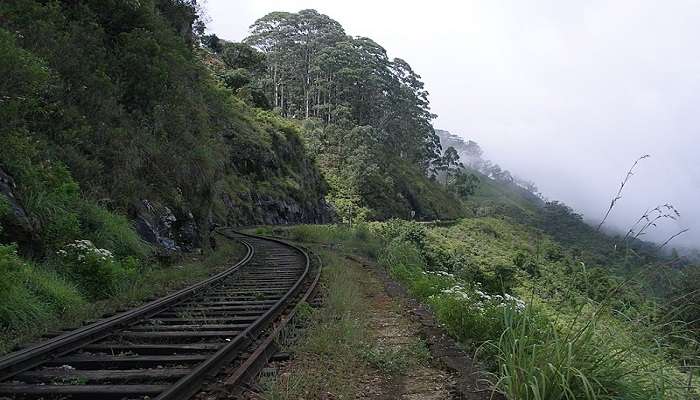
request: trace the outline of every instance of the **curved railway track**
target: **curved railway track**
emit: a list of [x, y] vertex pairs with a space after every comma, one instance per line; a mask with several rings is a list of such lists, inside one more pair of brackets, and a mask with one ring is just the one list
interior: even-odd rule
[[315, 289], [321, 268], [313, 268], [310, 257], [304, 250], [281, 241], [233, 232], [224, 234], [231, 239], [240, 240], [247, 248], [247, 255], [232, 267], [197, 284], [137, 308], [64, 334], [39, 344], [0, 358], [0, 398], [23, 399], [188, 399], [198, 392], [204, 383], [226, 367], [228, 377], [224, 382], [232, 391], [273, 353], [273, 339], [294, 314], [294, 306], [309, 297]]

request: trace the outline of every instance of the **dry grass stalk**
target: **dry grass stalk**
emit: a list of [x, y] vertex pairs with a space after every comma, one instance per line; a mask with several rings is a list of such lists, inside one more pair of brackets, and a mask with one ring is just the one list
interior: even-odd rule
[[618, 190], [616, 194], [611, 201], [609, 207], [604, 216], [604, 217], [598, 225], [596, 230], [600, 230], [602, 226], [605, 222], [618, 201], [622, 198], [622, 192], [629, 180], [634, 174], [634, 170], [640, 161], [650, 157], [649, 153], [637, 158], [631, 168], [629, 169]]

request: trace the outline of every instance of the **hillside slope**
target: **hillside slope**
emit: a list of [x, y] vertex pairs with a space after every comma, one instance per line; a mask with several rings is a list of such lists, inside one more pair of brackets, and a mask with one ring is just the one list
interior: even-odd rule
[[219, 80], [249, 104], [268, 109], [299, 123], [310, 154], [317, 162], [328, 184], [328, 199], [343, 221], [414, 217], [420, 219], [453, 218], [463, 214], [457, 197], [430, 179], [430, 166], [441, 156], [438, 141], [431, 123], [435, 117], [430, 111], [428, 94], [420, 77], [404, 59], [390, 58], [383, 47], [369, 38], [347, 35], [340, 23], [316, 11], [307, 9], [296, 12], [272, 12], [255, 21], [250, 29], [250, 35], [240, 43], [223, 40], [214, 35], [203, 37], [202, 42], [211, 55], [207, 63]]
[[129, 307], [144, 299], [200, 279], [237, 256], [237, 247], [211, 238], [214, 225], [324, 223], [334, 218], [324, 198], [327, 186], [314, 160], [309, 157], [298, 125], [272, 112], [250, 106], [214, 77], [199, 44], [201, 28], [193, 1], [167, 0], [52, 2], [29, 0], [12, 0], [0, 2], [0, 183], [0, 353], [19, 340], [30, 340], [50, 329], [60, 328], [68, 321], [99, 317], [102, 309]]
[[[384, 219], [394, 217], [441, 218], [458, 216], [463, 211], [456, 199], [427, 178], [425, 165], [436, 150], [426, 94], [408, 65], [400, 60], [389, 61], [381, 47], [368, 40], [340, 37], [339, 50], [348, 49], [345, 39], [352, 41], [352, 54], [363, 56], [370, 50], [382, 58], [374, 70], [355, 71], [332, 90], [350, 92], [364, 72], [382, 80], [362, 95], [336, 99], [327, 121], [315, 111], [301, 117], [298, 111], [304, 97], [290, 87], [276, 109], [253, 77], [267, 70], [276, 59], [242, 44], [204, 45], [203, 25], [197, 15], [197, 2], [174, 0], [50, 2], [36, 0], [13, 0], [0, 2], [0, 158], [0, 330], [0, 348], [27, 332], [31, 334], [65, 316], [97, 300], [109, 301], [140, 288], [155, 274], [165, 284], [186, 273], [174, 266], [184, 257], [222, 250], [210, 236], [215, 225], [326, 223], [340, 217]], [[298, 84], [295, 65], [285, 65], [285, 85]], [[393, 108], [398, 117], [380, 119], [383, 108]], [[372, 94], [373, 101], [364, 102], [362, 96]], [[303, 18], [318, 15], [308, 11]]]
[[562, 202], [546, 199], [539, 193], [534, 183], [521, 179], [483, 157], [483, 152], [475, 142], [465, 140], [446, 131], [437, 130], [443, 147], [454, 147], [460, 155], [460, 159], [465, 160], [465, 171], [477, 177], [480, 182], [473, 193], [463, 202], [470, 215], [477, 217], [497, 217], [535, 233], [546, 235], [561, 246], [561, 250], [592, 267], [603, 267], [623, 276], [638, 270], [641, 265], [667, 260], [667, 256], [658, 251], [655, 244], [636, 239], [632, 240], [610, 235], [591, 226], [584, 221], [581, 215]]
[[[13, 212], [5, 217], [5, 241], [19, 241], [23, 251], [37, 255], [49, 253], [74, 240], [98, 236], [99, 227], [107, 225], [95, 215], [122, 214], [135, 221], [140, 234], [149, 241], [168, 250], [203, 247], [211, 222], [236, 224], [322, 222], [331, 218], [323, 198], [325, 186], [313, 161], [307, 157], [298, 129], [273, 114], [251, 108], [214, 80], [202, 63], [195, 45], [196, 14], [190, 3], [166, 1], [51, 3], [35, 1], [11, 1], [1, 4], [0, 46], [3, 56], [0, 66], [3, 92], [0, 165], [10, 187], [5, 190], [12, 198]], [[97, 211], [85, 213], [86, 207]]]

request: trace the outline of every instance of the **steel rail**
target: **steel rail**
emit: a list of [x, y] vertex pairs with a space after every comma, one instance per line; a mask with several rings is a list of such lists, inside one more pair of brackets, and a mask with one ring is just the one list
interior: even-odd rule
[[46, 361], [76, 350], [108, 335], [118, 328], [157, 313], [180, 301], [196, 294], [201, 289], [206, 288], [237, 271], [253, 257], [254, 253], [253, 247], [247, 243], [243, 243], [246, 247], [247, 251], [246, 255], [232, 267], [213, 276], [203, 281], [129, 311], [104, 319], [32, 346], [7, 355], [0, 359], [0, 382], [7, 380], [19, 373], [37, 366]]
[[296, 246], [277, 239], [261, 237], [254, 235], [236, 232], [241, 235], [275, 242], [293, 248], [302, 254], [305, 259], [304, 271], [290, 290], [272, 307], [245, 330], [238, 335], [208, 359], [196, 367], [194, 371], [177, 382], [166, 391], [158, 396], [155, 400], [165, 400], [188, 399], [199, 391], [202, 381], [215, 372], [223, 365], [232, 361], [236, 355], [236, 351], [250, 344], [256, 337], [262, 327], [270, 322], [281, 313], [289, 302], [294, 296], [307, 276], [310, 268], [310, 259], [307, 252]]
[[[235, 391], [241, 384], [254, 377], [270, 358], [278, 349], [275, 343], [284, 329], [295, 317], [298, 307], [295, 307], [287, 314], [267, 337], [245, 361], [231, 374], [225, 380], [224, 385]], [[320, 278], [323, 265], [322, 260], [316, 255], [319, 265], [313, 280], [308, 288], [297, 304], [297, 306], [313, 297], [316, 292]]]
[[[189, 356], [189, 361], [198, 360], [192, 369], [176, 371], [182, 377], [173, 383], [162, 384], [123, 386], [117, 385], [103, 390], [128, 390], [125, 396], [136, 395], [140, 389], [146, 388], [160, 399], [187, 399], [197, 392], [207, 378], [216, 374], [220, 368], [237, 358], [257, 340], [267, 327], [295, 302], [302, 286], [309, 276], [311, 265], [309, 255], [301, 248], [281, 240], [229, 230], [238, 237], [218, 232], [231, 239], [238, 239], [246, 246], [247, 254], [232, 267], [196, 284], [134, 309], [94, 323], [0, 358], [0, 382], [9, 380], [17, 375], [28, 377], [42, 375], [42, 371], [27, 371], [39, 366], [50, 364], [77, 357], [97, 363], [103, 361], [89, 359], [91, 353], [82, 353], [83, 349], [105, 346], [114, 335], [132, 334], [138, 336], [140, 325], [149, 320], [158, 320], [159, 316], [176, 313], [181, 305], [185, 310], [195, 304], [206, 309], [208, 299], [222, 292], [232, 291], [233, 300], [225, 304], [233, 305], [222, 307], [220, 302], [210, 309], [220, 318], [253, 321], [239, 326], [245, 329], [241, 332], [210, 332], [206, 329], [217, 329], [221, 325], [188, 325], [196, 336], [210, 334], [232, 334], [220, 347], [213, 344], [194, 344], [190, 347], [211, 348], [215, 352], [206, 356]], [[261, 271], [255, 268], [242, 270], [244, 266], [252, 261], [257, 252], [251, 243], [259, 240], [280, 244], [302, 257], [296, 262], [290, 252], [262, 254], [263, 259], [253, 263], [262, 266]], [[259, 293], [259, 289], [270, 289], [269, 300], [237, 300], [251, 297], [251, 292]], [[110, 376], [132, 376], [140, 370], [116, 370], [107, 368]], [[51, 385], [35, 386], [34, 394], [51, 395]], [[90, 394], [90, 387], [75, 386], [75, 394], [80, 397]], [[279, 272], [284, 276], [271, 279], [276, 269], [296, 264], [289, 272]], [[169, 345], [143, 345], [152, 348], [167, 348]], [[235, 276], [233, 281], [225, 279], [240, 271], [248, 271]], [[241, 311], [218, 311], [228, 307]], [[158, 332], [145, 331], [141, 327], [141, 331], [158, 336]], [[318, 274], [311, 285], [315, 287], [318, 280]], [[191, 323], [197, 318], [183, 317]], [[90, 367], [82, 373], [91, 374]], [[120, 347], [139, 347], [133, 344]], [[94, 371], [93, 375], [105, 371]], [[166, 356], [174, 359], [178, 356]], [[188, 356], [179, 356], [185, 360]], [[166, 374], [173, 371], [162, 371]], [[148, 370], [152, 375], [154, 370]]]

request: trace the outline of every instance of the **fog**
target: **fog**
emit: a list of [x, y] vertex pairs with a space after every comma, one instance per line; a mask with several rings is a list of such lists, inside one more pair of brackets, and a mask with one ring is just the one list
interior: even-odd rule
[[659, 241], [685, 227], [692, 229], [671, 244], [700, 247], [700, 170], [698, 160], [700, 147], [700, 53], [697, 42], [700, 35], [700, 4], [695, 1], [519, 1], [419, 1], [239, 0], [208, 0], [209, 30], [223, 38], [238, 41], [246, 36], [249, 24], [270, 11], [297, 11], [311, 7], [339, 21], [349, 34], [370, 37], [385, 47], [390, 56], [405, 58], [422, 77], [431, 95], [432, 110], [439, 116], [433, 125], [482, 144], [487, 157], [519, 176], [534, 181], [547, 198], [561, 200], [583, 214], [588, 221], [599, 222], [623, 177], [636, 158], [647, 153], [652, 157], [641, 162], [606, 225], [625, 231], [646, 209], [669, 202], [683, 214], [679, 222], [666, 223], [646, 238]]

